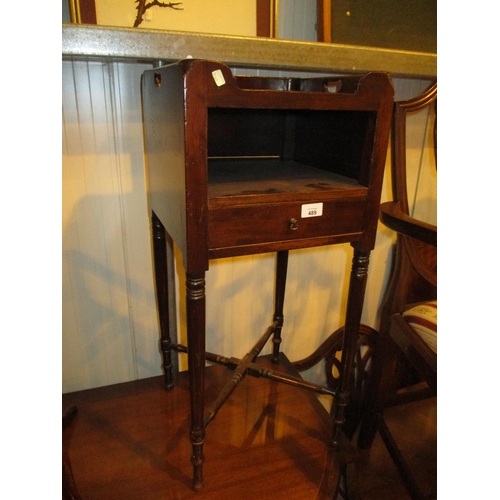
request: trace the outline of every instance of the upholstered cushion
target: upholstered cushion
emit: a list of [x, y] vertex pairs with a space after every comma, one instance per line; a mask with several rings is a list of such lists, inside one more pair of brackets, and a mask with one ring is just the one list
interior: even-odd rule
[[437, 301], [433, 301], [431, 302], [421, 303], [405, 311], [402, 315], [409, 325], [413, 328], [435, 353], [437, 353]]

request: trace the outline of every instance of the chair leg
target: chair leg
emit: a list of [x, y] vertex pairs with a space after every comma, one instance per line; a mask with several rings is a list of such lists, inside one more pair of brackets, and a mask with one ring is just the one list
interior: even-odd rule
[[378, 335], [372, 358], [372, 370], [367, 385], [365, 408], [361, 420], [360, 428], [357, 441], [358, 448], [363, 449], [369, 449], [372, 445], [378, 430], [379, 417], [383, 411], [394, 384], [394, 377], [396, 370], [398, 355], [397, 347], [387, 334], [383, 324]]
[[378, 422], [378, 427], [380, 435], [406, 487], [408, 492], [413, 500], [426, 500], [411, 470], [408, 466], [398, 446], [384, 420], [382, 415], [379, 415]]
[[279, 251], [277, 254], [276, 281], [275, 298], [275, 308], [273, 320], [278, 322], [278, 325], [275, 330], [273, 338], [273, 347], [272, 362], [278, 362], [279, 360], [280, 345], [282, 340], [281, 337], [281, 333], [284, 320], [283, 312], [286, 280], [288, 260], [288, 251]]

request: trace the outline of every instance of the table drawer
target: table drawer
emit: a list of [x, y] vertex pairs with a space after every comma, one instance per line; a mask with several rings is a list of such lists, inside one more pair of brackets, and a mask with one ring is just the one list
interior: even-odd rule
[[209, 210], [209, 249], [248, 245], [287, 240], [302, 239], [362, 232], [366, 198], [350, 199], [324, 201], [321, 206], [322, 214], [318, 216], [313, 213], [317, 203], [302, 203], [296, 202], [222, 207]]

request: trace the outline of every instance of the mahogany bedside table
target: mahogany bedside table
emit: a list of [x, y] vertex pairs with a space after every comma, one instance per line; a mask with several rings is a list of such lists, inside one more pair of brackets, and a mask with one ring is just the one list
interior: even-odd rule
[[[270, 78], [233, 76], [229, 67], [215, 61], [188, 60], [144, 72], [142, 86], [150, 207], [152, 211], [155, 266], [165, 380], [168, 387], [172, 387], [171, 348], [188, 353], [191, 406], [191, 435], [194, 489], [202, 489], [203, 445], [206, 427], [246, 374], [268, 378], [332, 395], [332, 445], [338, 448], [349, 395], [348, 390], [365, 292], [370, 252], [374, 246], [393, 101], [393, 87], [386, 73], [370, 73], [363, 76], [307, 78]], [[272, 336], [273, 360], [279, 369], [280, 348], [288, 250], [350, 242], [354, 250], [348, 297], [339, 388], [335, 392], [278, 371], [260, 369], [255, 359]], [[210, 259], [252, 254], [277, 251], [275, 307], [273, 321], [252, 350], [239, 360], [205, 352], [205, 275]], [[185, 270], [188, 346], [172, 345], [169, 333], [166, 243], [173, 241], [180, 248]], [[232, 367], [234, 374], [209, 410], [204, 413], [204, 369], [206, 359]]]

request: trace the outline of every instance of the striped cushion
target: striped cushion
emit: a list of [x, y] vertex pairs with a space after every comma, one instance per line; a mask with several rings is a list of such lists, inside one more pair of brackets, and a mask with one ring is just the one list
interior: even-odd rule
[[420, 336], [429, 346], [437, 354], [437, 301], [436, 301], [419, 304], [404, 312], [402, 315], [408, 323]]

